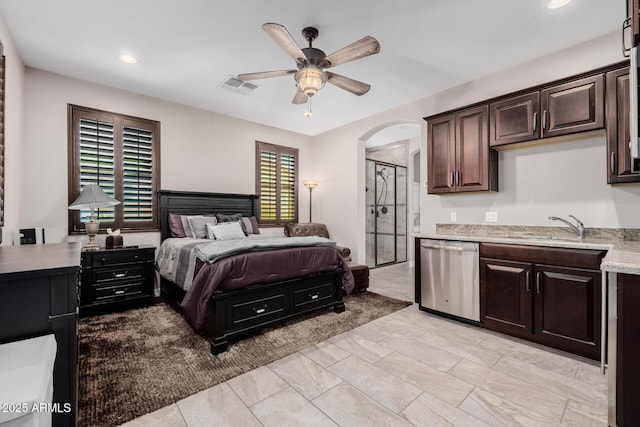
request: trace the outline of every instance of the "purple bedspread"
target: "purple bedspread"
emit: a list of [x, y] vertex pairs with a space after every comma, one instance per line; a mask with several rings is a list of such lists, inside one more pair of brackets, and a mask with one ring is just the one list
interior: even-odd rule
[[192, 283], [181, 304], [187, 321], [197, 331], [201, 331], [206, 321], [212, 296], [218, 291], [230, 291], [261, 283], [270, 283], [298, 278], [311, 274], [327, 271], [344, 270], [343, 281], [343, 286], [348, 294], [353, 290], [354, 284], [352, 273], [335, 247], [319, 246], [314, 246], [250, 252], [229, 257], [211, 264], [204, 262], [197, 272]]

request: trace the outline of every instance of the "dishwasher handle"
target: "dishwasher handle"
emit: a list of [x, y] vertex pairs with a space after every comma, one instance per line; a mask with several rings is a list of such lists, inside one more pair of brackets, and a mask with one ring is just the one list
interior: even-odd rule
[[452, 246], [443, 246], [431, 245], [426, 243], [422, 243], [421, 246], [422, 248], [431, 249], [435, 249], [451, 251], [464, 252], [476, 252], [478, 251], [477, 247], [473, 246], [474, 247]]

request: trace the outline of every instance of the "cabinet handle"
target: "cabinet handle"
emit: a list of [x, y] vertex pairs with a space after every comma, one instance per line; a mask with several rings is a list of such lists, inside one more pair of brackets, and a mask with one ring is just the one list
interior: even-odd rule
[[121, 278], [125, 277], [128, 273], [128, 271], [126, 271], [122, 273], [116, 273], [114, 272], [113, 274], [114, 278]]
[[125, 293], [126, 291], [126, 287], [125, 290], [121, 290], [115, 291], [115, 295], [120, 295]]
[[261, 314], [265, 312], [267, 307], [267, 304], [263, 304], [265, 305], [261, 308], [255, 308], [254, 306], [253, 311], [257, 314]]
[[546, 130], [547, 126], [547, 110], [544, 110], [542, 114], [542, 130]]
[[530, 275], [530, 271], [527, 271], [526, 274], [526, 289], [527, 293], [531, 292]]
[[536, 112], [534, 112], [533, 117], [533, 132], [535, 133], [537, 129], [537, 125], [538, 113]]
[[450, 185], [452, 188], [455, 184], [454, 177], [454, 173], [453, 170], [450, 174]]
[[611, 153], [610, 162], [610, 173], [611, 175], [615, 175], [615, 161], [616, 155], [615, 157], [615, 152], [612, 151]]
[[308, 294], [308, 296], [312, 299], [310, 300], [314, 300], [318, 298], [319, 296], [319, 292], [315, 294]]
[[456, 171], [456, 186], [459, 186], [461, 181], [461, 175], [460, 171]]
[[536, 277], [536, 290], [537, 294], [541, 294], [542, 293], [541, 286], [541, 272], [537, 272]]
[[622, 52], [624, 57], [630, 57], [631, 55], [631, 48], [627, 48], [626, 46], [625, 35], [625, 31], [630, 28], [631, 28], [632, 24], [632, 17], [628, 17], [623, 21], [622, 28]]

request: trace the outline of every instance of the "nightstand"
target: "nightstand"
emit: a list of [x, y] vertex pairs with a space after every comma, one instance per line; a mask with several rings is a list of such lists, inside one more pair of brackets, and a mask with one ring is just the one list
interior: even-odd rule
[[151, 244], [113, 249], [102, 249], [98, 251], [82, 251], [81, 258], [80, 316], [84, 317], [88, 315], [113, 311], [152, 304], [154, 300], [154, 270], [155, 248]]

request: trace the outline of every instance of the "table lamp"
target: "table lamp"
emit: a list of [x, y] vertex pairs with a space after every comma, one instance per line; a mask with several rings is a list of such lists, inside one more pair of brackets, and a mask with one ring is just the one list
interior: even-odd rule
[[95, 242], [95, 238], [99, 230], [99, 223], [93, 209], [117, 205], [121, 202], [109, 196], [96, 184], [89, 184], [83, 188], [79, 196], [68, 208], [72, 210], [90, 209], [90, 216], [89, 221], [85, 223], [85, 229], [90, 241], [82, 248], [86, 251], [99, 250], [99, 245]]

